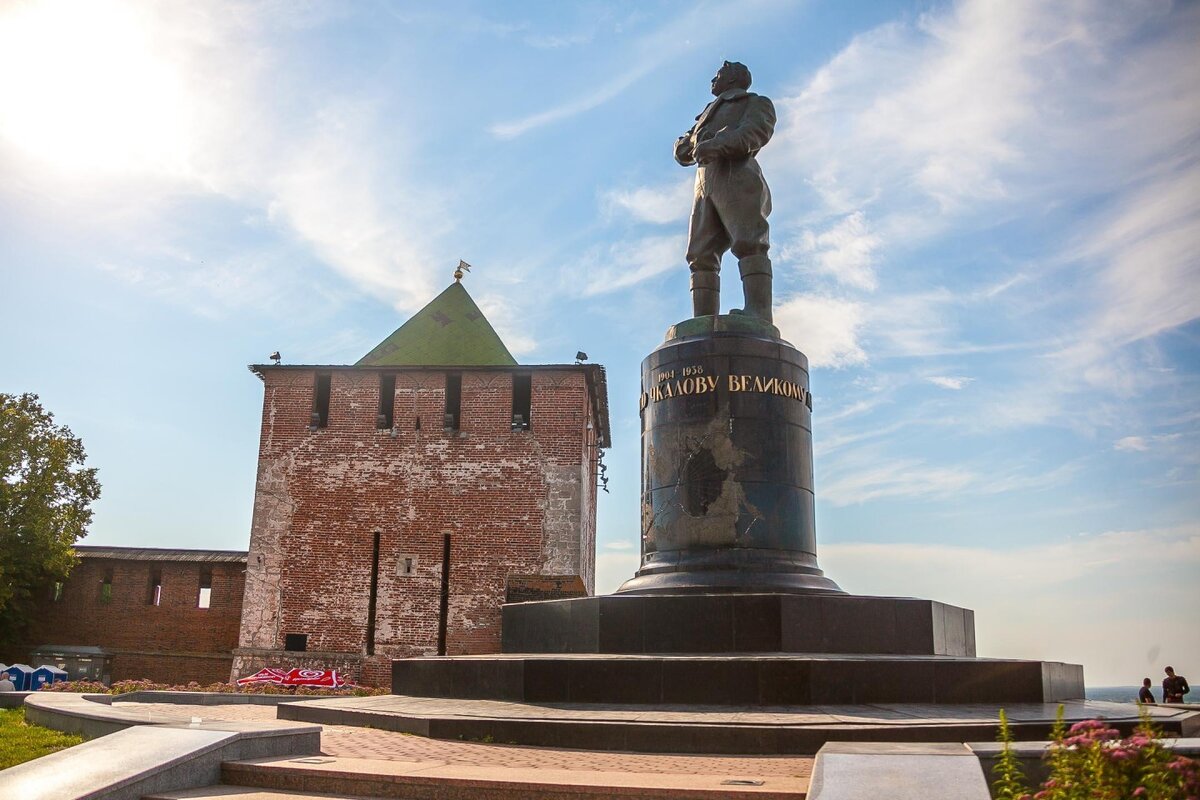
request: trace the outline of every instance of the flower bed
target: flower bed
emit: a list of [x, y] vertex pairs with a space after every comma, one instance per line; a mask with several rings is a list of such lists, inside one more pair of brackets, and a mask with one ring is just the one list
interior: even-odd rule
[[1019, 762], [1011, 747], [1012, 737], [1005, 713], [1001, 711], [999, 740], [1005, 747], [994, 767], [993, 797], [997, 800], [1126, 800], [1133, 797], [1142, 800], [1200, 800], [1200, 762], [1174, 753], [1162, 744], [1161, 735], [1144, 712], [1139, 727], [1128, 737], [1122, 738], [1119, 731], [1100, 720], [1088, 720], [1075, 723], [1068, 729], [1063, 720], [1063, 709], [1061, 705], [1045, 758], [1051, 774], [1036, 791], [1029, 790]]

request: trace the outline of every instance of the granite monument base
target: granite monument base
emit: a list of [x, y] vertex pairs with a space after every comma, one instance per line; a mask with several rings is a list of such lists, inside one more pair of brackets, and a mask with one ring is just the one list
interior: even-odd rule
[[797, 706], [876, 703], [959, 704], [1049, 703], [1084, 697], [1082, 667], [1055, 662], [975, 658], [974, 614], [969, 610], [930, 600], [826, 594], [763, 593], [718, 595], [619, 595], [511, 604], [503, 606], [503, 655], [394, 660], [391, 686], [397, 695], [553, 703], [730, 706]]
[[703, 653], [816, 653], [975, 656], [974, 614], [971, 610], [924, 599], [823, 594], [748, 594], [652, 595], [612, 595], [561, 600], [506, 604], [502, 610], [502, 651], [508, 653], [698, 654]]
[[537, 703], [600, 704], [604, 705], [799, 706], [889, 703], [921, 704], [1006, 703], [1046, 703], [1083, 697], [1082, 667], [1055, 662], [932, 656], [815, 654], [811, 655], [746, 654], [728, 655], [516, 655], [394, 659], [391, 685], [395, 694]]
[[642, 508], [641, 563], [636, 575], [619, 587], [617, 594], [668, 594], [753, 593], [842, 594], [836, 583], [824, 575], [817, 562], [812, 457], [812, 410], [807, 357], [782, 339], [770, 323], [739, 316], [707, 316], [673, 326], [664, 342], [643, 360], [641, 370]]

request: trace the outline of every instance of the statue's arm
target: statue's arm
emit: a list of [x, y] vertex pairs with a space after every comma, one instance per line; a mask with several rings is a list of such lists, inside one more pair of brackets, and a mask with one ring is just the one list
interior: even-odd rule
[[695, 145], [694, 140], [694, 131], [694, 127], [676, 140], [674, 147], [674, 159], [682, 166], [691, 166], [696, 163], [694, 149]]
[[745, 158], [756, 153], [768, 143], [773, 133], [776, 122], [776, 112], [770, 99], [760, 95], [753, 95], [746, 99], [747, 109], [737, 126], [722, 130], [706, 143], [706, 147], [711, 146], [721, 157], [731, 159]]

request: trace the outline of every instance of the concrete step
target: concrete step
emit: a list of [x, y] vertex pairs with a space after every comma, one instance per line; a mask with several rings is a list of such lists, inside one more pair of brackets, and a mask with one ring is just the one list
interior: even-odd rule
[[[560, 769], [537, 769], [453, 764], [437, 761], [410, 762], [321, 756], [313, 757], [260, 759], [222, 764], [222, 781], [231, 787], [251, 787], [319, 796], [390, 798], [414, 800], [582, 800], [586, 798], [637, 798], [641, 800], [704, 800], [709, 798], [727, 800], [803, 800], [808, 786], [807, 768], [798, 764], [797, 777], [755, 776], [749, 763], [745, 776], [624, 772]], [[278, 800], [268, 794], [262, 800]]]
[[212, 786], [145, 795], [141, 800], [371, 800], [360, 795], [335, 794], [287, 791], [226, 785]]

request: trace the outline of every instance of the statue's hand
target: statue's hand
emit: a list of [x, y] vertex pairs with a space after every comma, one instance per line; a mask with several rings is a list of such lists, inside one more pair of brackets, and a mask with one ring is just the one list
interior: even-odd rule
[[678, 138], [675, 144], [674, 151], [675, 158], [678, 163], [683, 166], [690, 166], [696, 162], [691, 143], [691, 137], [690, 132]]
[[721, 154], [719, 146], [710, 140], [698, 143], [694, 149], [695, 160], [702, 164], [708, 163], [719, 158]]

